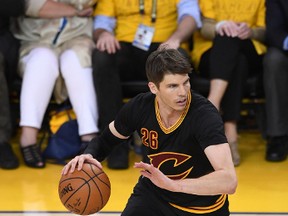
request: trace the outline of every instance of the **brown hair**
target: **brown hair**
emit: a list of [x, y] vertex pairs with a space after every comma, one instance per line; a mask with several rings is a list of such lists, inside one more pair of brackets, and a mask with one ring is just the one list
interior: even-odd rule
[[191, 73], [192, 69], [189, 59], [181, 53], [176, 49], [158, 49], [150, 54], [146, 62], [146, 75], [148, 79], [149, 82], [153, 82], [158, 88], [160, 83], [163, 80], [165, 75], [168, 74], [187, 74]]

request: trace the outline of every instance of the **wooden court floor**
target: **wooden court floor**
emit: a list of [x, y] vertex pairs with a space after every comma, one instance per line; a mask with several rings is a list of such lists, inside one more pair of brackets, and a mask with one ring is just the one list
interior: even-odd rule
[[[240, 152], [242, 160], [240, 166], [236, 168], [239, 184], [238, 188], [235, 194], [230, 197], [230, 209], [233, 216], [248, 215], [252, 216], [261, 215], [288, 215], [288, 160], [278, 163], [271, 163], [264, 161], [265, 142], [258, 132], [250, 131], [245, 131], [240, 133]], [[70, 215], [62, 205], [58, 197], [57, 187], [62, 166], [48, 163], [46, 168], [40, 170], [27, 168], [20, 157], [21, 165], [18, 169], [7, 171], [0, 169], [0, 189], [1, 193], [0, 198], [0, 215], [18, 216], [22, 215], [29, 216], [33, 216], [37, 215], [44, 216], [49, 216], [54, 215], [63, 216]], [[104, 161], [104, 169], [110, 178], [112, 189], [112, 193], [108, 203], [101, 212], [95, 215], [104, 216], [118, 216], [123, 209], [134, 185], [139, 175], [139, 171], [133, 169], [131, 164], [129, 169], [120, 171], [108, 169]], [[140, 156], [131, 151], [130, 154], [130, 161], [132, 165], [134, 161], [142, 160]], [[19, 157], [18, 139], [13, 141], [13, 146]]]

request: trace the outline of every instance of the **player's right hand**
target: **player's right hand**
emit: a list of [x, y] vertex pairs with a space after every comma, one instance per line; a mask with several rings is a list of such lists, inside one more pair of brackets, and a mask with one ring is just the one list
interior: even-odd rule
[[69, 173], [72, 173], [76, 170], [74, 169], [81, 170], [85, 161], [85, 163], [90, 163], [95, 165], [99, 168], [101, 169], [103, 168], [100, 162], [93, 158], [94, 157], [90, 154], [82, 154], [80, 155], [75, 157], [66, 164], [63, 168], [61, 173], [62, 175], [66, 175], [69, 171]]

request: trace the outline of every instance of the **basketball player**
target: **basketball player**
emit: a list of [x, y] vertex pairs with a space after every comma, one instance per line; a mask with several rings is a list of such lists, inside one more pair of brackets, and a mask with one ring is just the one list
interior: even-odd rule
[[143, 144], [146, 148], [147, 162], [135, 163], [134, 167], [140, 169], [141, 176], [121, 216], [160, 216], [173, 216], [177, 215], [186, 216], [199, 215], [220, 216], [229, 216], [228, 194], [234, 193], [237, 185], [237, 180], [228, 143], [224, 133], [222, 120], [216, 108], [205, 98], [190, 90], [189, 74], [191, 70], [190, 62], [175, 49], [162, 49], [154, 52], [150, 55], [146, 63], [146, 71], [149, 82], [150, 92], [141, 94], [130, 100], [121, 110], [116, 118], [105, 130], [102, 135], [92, 140], [84, 152], [70, 161], [62, 170], [63, 175], [74, 171], [77, 164], [80, 171], [84, 162], [90, 162], [101, 168], [100, 162], [106, 158], [114, 147], [130, 136], [135, 130], [140, 134]]

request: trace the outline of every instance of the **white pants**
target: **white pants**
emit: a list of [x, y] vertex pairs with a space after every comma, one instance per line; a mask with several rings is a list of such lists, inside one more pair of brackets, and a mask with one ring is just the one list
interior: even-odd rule
[[79, 135], [83, 135], [98, 132], [98, 112], [96, 96], [93, 84], [92, 68], [83, 68], [80, 64], [75, 52], [71, 50], [64, 51], [59, 58], [55, 54], [53, 51], [47, 48], [36, 48], [23, 58], [25, 65], [20, 101], [20, 126], [27, 126], [40, 129], [42, 124], [43, 118], [50, 100], [54, 88], [55, 82], [59, 75], [59, 69], [65, 81], [70, 101], [76, 114], [79, 127]]

